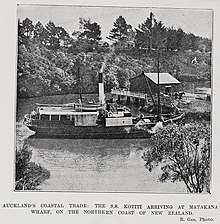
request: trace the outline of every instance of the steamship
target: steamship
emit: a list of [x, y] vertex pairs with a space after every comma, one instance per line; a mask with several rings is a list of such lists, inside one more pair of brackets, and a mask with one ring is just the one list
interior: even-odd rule
[[71, 138], [147, 138], [154, 134], [157, 127], [162, 125], [162, 123], [167, 123], [171, 121], [177, 121], [183, 118], [184, 114], [177, 114], [167, 117], [163, 122], [158, 120], [158, 116], [152, 115], [137, 117], [133, 117], [131, 113], [127, 108], [119, 107], [112, 107], [105, 99], [103, 77], [103, 68], [101, 68], [99, 75], [99, 104], [95, 105], [83, 105], [82, 102], [78, 103], [62, 104], [37, 104], [37, 109], [29, 114], [25, 115], [24, 124], [31, 130], [35, 132], [34, 136], [38, 137]]

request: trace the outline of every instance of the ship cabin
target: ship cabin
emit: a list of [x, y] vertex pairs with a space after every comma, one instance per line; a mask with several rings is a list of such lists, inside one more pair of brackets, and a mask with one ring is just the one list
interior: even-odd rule
[[77, 110], [70, 107], [62, 107], [54, 106], [56, 107], [40, 106], [38, 104], [37, 110], [31, 112], [31, 114], [25, 116], [25, 123], [43, 125], [62, 124], [66, 125], [70, 124], [74, 126], [97, 126], [99, 125], [108, 127], [109, 126], [127, 126], [132, 125], [132, 118], [131, 113], [123, 108], [118, 108], [114, 110], [107, 110], [103, 108], [96, 111], [90, 111], [86, 112]]

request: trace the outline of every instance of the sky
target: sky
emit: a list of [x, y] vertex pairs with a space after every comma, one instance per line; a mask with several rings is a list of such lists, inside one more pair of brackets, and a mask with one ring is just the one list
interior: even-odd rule
[[159, 8], [149, 8], [141, 7], [143, 8], [110, 7], [97, 7], [75, 6], [56, 6], [52, 5], [48, 6], [42, 5], [19, 5], [17, 9], [17, 16], [21, 21], [27, 18], [33, 21], [33, 24], [35, 24], [39, 21], [45, 26], [50, 20], [54, 22], [56, 26], [62, 26], [70, 35], [74, 31], [79, 30], [79, 18], [87, 18], [91, 19], [91, 22], [97, 22], [101, 26], [102, 36], [103, 40], [107, 41], [106, 37], [109, 35], [109, 31], [113, 28], [113, 23], [119, 16], [123, 16], [128, 24], [132, 25], [133, 29], [138, 27], [138, 24], [143, 23], [149, 15], [151, 11], [153, 12], [157, 21], [162, 21], [166, 27], [182, 28], [186, 33], [192, 33], [195, 35], [203, 37], [212, 38], [212, 20], [213, 16], [211, 10], [201, 9], [181, 9]]

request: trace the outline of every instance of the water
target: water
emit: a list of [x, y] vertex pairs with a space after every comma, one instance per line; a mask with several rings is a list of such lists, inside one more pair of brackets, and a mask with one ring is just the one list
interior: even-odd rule
[[[46, 98], [39, 98], [37, 99], [23, 99], [18, 102], [16, 131], [17, 133], [17, 143], [26, 140], [33, 152], [32, 159], [35, 162], [40, 164], [51, 172], [50, 178], [42, 183], [38, 188], [43, 191], [79, 191], [102, 192], [135, 192], [158, 193], [185, 193], [186, 189], [183, 183], [161, 183], [157, 181], [161, 171], [157, 168], [150, 172], [145, 168], [143, 159], [141, 158], [145, 150], [152, 146], [149, 139], [93, 139], [38, 139], [28, 137], [33, 133], [22, 124], [23, 115], [31, 110], [36, 102], [47, 103]], [[66, 103], [61, 100], [60, 102]]]

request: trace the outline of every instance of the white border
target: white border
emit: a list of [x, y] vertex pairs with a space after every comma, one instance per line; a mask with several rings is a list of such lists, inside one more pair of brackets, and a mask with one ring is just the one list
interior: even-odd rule
[[[0, 22], [1, 26], [0, 53], [0, 72], [1, 76], [0, 85], [0, 95], [1, 99], [0, 108], [0, 142], [1, 146], [0, 177], [0, 221], [2, 224], [39, 223], [86, 223], [150, 223], [178, 223], [176, 217], [162, 216], [163, 217], [141, 216], [122, 216], [73, 216], [69, 215], [55, 216], [33, 216], [27, 210], [17, 209], [3, 209], [1, 204], [6, 203], [86, 203], [90, 204], [97, 203], [117, 203], [122, 206], [124, 203], [139, 204], [187, 204], [191, 203], [198, 204], [218, 204], [220, 207], [220, 193], [219, 195], [220, 183], [219, 167], [220, 161], [220, 151], [218, 144], [219, 105], [220, 75], [219, 61], [220, 53], [219, 23], [220, 19], [220, 5], [218, 1], [210, 0], [203, 1], [193, 0], [189, 1], [171, 0], [142, 0], [138, 1], [114, 0], [99, 1], [95, 0], [75, 0], [70, 1], [66, 0], [60, 1], [56, 0], [50, 1], [33, 1], [29, 0], [11, 1], [6, 1], [0, 2]], [[13, 190], [14, 142], [14, 128], [16, 84], [16, 77], [15, 73], [16, 65], [16, 28], [17, 24], [16, 17], [17, 4], [36, 4], [89, 5], [93, 6], [102, 5], [106, 6], [153, 7], [195, 8], [205, 8], [214, 9], [214, 34], [213, 57], [213, 105], [213, 144], [212, 148], [213, 152], [212, 189], [212, 194], [198, 195], [185, 194], [183, 195], [139, 194], [119, 193], [115, 194], [111, 193], [104, 194], [92, 193], [38, 192], [14, 192]], [[207, 213], [215, 219], [214, 223], [220, 223], [219, 211], [215, 212], [211, 211]], [[201, 216], [207, 211], [200, 210]]]

